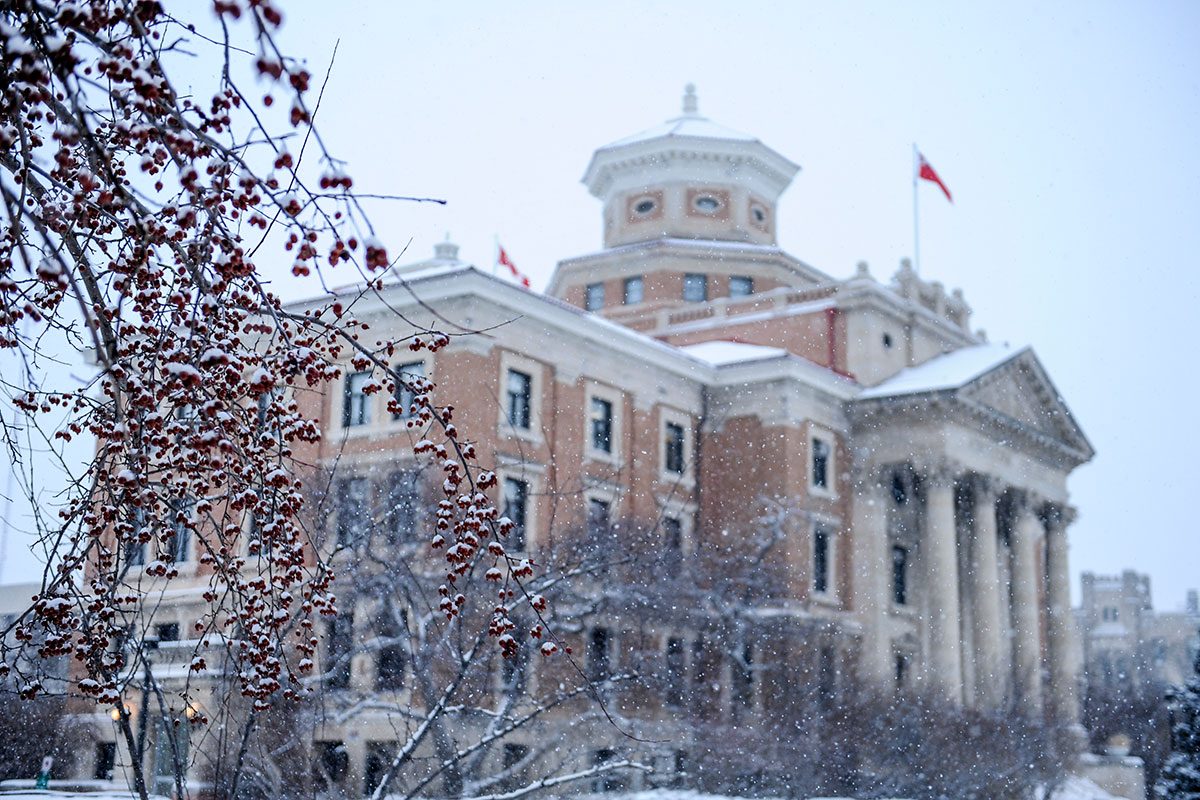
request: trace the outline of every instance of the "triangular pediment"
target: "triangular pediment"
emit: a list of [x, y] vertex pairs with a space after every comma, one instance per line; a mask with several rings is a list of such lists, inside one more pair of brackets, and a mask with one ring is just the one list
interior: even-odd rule
[[1089, 460], [1095, 453], [1083, 432], [1032, 350], [1027, 350], [968, 382], [955, 392], [957, 400], [1001, 424], [1031, 436], [1052, 442], [1060, 448], [1072, 453], [1080, 463]]

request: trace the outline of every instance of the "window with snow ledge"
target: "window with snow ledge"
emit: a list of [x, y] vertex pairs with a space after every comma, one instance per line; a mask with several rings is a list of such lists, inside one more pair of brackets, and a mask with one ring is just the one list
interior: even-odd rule
[[370, 421], [370, 396], [366, 394], [364, 390], [371, 380], [371, 374], [368, 370], [348, 373], [344, 379], [342, 422], [343, 428], [348, 428], [368, 425]]
[[353, 547], [365, 541], [370, 531], [371, 516], [370, 501], [370, 485], [368, 479], [361, 477], [339, 479], [336, 485], [337, 490], [336, 505], [336, 524], [337, 544], [341, 547]]
[[326, 687], [333, 689], [343, 689], [349, 686], [351, 674], [351, 660], [353, 645], [353, 631], [352, 612], [348, 611], [331, 618], [327, 621], [326, 634], [326, 657], [323, 665]]
[[906, 548], [896, 544], [892, 549], [892, 596], [893, 604], [897, 606], [906, 606], [908, 601], [908, 552]]
[[590, 311], [597, 311], [601, 309], [605, 306], [605, 288], [603, 282], [594, 282], [586, 285], [585, 292], [585, 310]]
[[809, 437], [810, 450], [809, 489], [814, 494], [831, 496], [836, 494], [835, 475], [835, 454], [834, 445], [835, 439], [832, 433], [822, 430], [815, 430]]
[[587, 674], [589, 679], [594, 682], [601, 682], [606, 680], [610, 677], [613, 645], [613, 637], [607, 627], [594, 627], [588, 633], [586, 655]]
[[683, 290], [682, 299], [688, 302], [705, 302], [708, 298], [708, 283], [707, 276], [703, 274], [689, 273], [684, 275], [683, 282]]
[[418, 515], [421, 507], [419, 487], [420, 473], [415, 469], [407, 469], [389, 473], [386, 491], [385, 525], [390, 543], [394, 548], [414, 542]]
[[541, 394], [543, 383], [543, 365], [539, 362], [515, 353], [506, 351], [501, 353], [500, 364], [500, 382], [499, 423], [501, 432], [536, 442], [541, 440]]
[[813, 580], [812, 584], [814, 593], [829, 597], [835, 594], [834, 574], [835, 558], [835, 539], [832, 528], [826, 524], [818, 522], [813, 526], [812, 553]]
[[510, 477], [505, 477], [503, 483], [503, 494], [501, 516], [507, 518], [515, 525], [503, 543], [507, 552], [522, 552], [526, 549], [528, 528], [530, 520], [529, 505], [530, 488], [527, 480]]
[[399, 410], [393, 412], [392, 417], [393, 421], [399, 421], [413, 418], [416, 414], [415, 402], [417, 395], [406, 382], [421, 385], [429, 375], [425, 360], [419, 360], [398, 365], [394, 368], [401, 380], [397, 382], [396, 391], [394, 396]]
[[684, 537], [682, 520], [678, 517], [672, 516], [664, 516], [661, 523], [663, 538], [663, 570], [665, 575], [672, 578], [678, 577], [682, 570], [684, 552], [683, 541]]
[[729, 279], [729, 297], [734, 298], [745, 297], [754, 294], [754, 287], [753, 278], [748, 276], [731, 276]]
[[641, 275], [630, 277], [625, 279], [623, 285], [623, 303], [626, 305], [635, 305], [644, 302], [644, 281]]
[[661, 476], [663, 480], [687, 484], [691, 481], [693, 441], [691, 418], [685, 414], [669, 409], [663, 409], [660, 413], [660, 454]]
[[684, 698], [686, 685], [686, 655], [685, 642], [682, 637], [674, 636], [667, 638], [664, 655], [664, 669], [663, 696], [665, 704], [671, 706], [682, 706]]
[[518, 695], [524, 692], [527, 686], [530, 669], [530, 647], [520, 647], [512, 656], [500, 659], [501, 666], [497, 691], [502, 694], [511, 694]]
[[584, 457], [595, 460], [616, 463], [620, 461], [623, 428], [621, 414], [623, 399], [621, 392], [610, 387], [597, 384], [589, 384], [587, 391], [587, 401], [584, 439], [585, 443]]
[[406, 667], [406, 654], [405, 643], [407, 636], [404, 627], [407, 622], [405, 613], [400, 610], [398, 620], [395, 612], [389, 608], [383, 608], [376, 621], [376, 634], [381, 640], [376, 659], [376, 689], [393, 691], [403, 689]]
[[737, 709], [748, 709], [754, 706], [755, 696], [754, 651], [751, 643], [745, 643], [740, 652], [735, 654], [731, 661], [732, 695], [731, 700], [736, 713]]

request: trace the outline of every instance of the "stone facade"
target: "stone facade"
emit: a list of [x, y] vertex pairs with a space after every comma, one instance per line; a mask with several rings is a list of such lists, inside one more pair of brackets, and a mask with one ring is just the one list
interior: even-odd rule
[[[436, 384], [435, 402], [454, 402], [456, 422], [505, 481], [519, 482], [527, 552], [537, 555], [579, 530], [598, 507], [611, 519], [669, 520], [672, 535], [662, 542], [683, 560], [728, 546], [730, 535], [754, 528], [766, 501], [790, 510], [776, 583], [761, 601], [763, 615], [819, 623], [822, 637], [801, 642], [794, 658], [824, 673], [846, 673], [888, 690], [897, 685], [939, 693], [950, 704], [1022, 711], [1068, 728], [1079, 721], [1078, 668], [1069, 600], [1068, 529], [1074, 514], [1067, 492], [1067, 476], [1094, 453], [1034, 352], [991, 345], [969, 326], [970, 309], [960, 293], [923, 279], [905, 261], [890, 282], [879, 282], [862, 263], [848, 279], [834, 278], [777, 248], [775, 205], [799, 168], [760, 141], [702, 118], [690, 89], [680, 118], [596, 151], [583, 181], [603, 205], [604, 250], [560, 262], [544, 295], [523, 290], [459, 260], [453, 244], [441, 244], [434, 259], [396, 269], [380, 297], [363, 296], [354, 311], [376, 331], [401, 338], [424, 324], [487, 332], [457, 337], [445, 351], [410, 359]], [[376, 395], [360, 398], [348, 382], [330, 394], [298, 397], [326, 432], [312, 463], [347, 476], [404, 468], [413, 436]], [[697, 628], [664, 621], [610, 619], [605, 640], [629, 636], [670, 659], [674, 640], [688, 642], [682, 668], [694, 676], [706, 667]], [[321, 737], [346, 743], [356, 775], [367, 771], [368, 740], [395, 738], [386, 716], [365, 710], [320, 732]], [[719, 705], [733, 702], [729, 664], [712, 667]], [[184, 592], [159, 613], [187, 631], [190, 614]], [[364, 657], [350, 666], [353, 685], [370, 688], [376, 668]], [[596, 446], [597, 413], [607, 427], [608, 446]], [[755, 692], [769, 696], [769, 663]]]
[[1082, 602], [1075, 615], [1079, 630], [1086, 673], [1090, 679], [1115, 685], [1123, 683], [1136, 690], [1181, 684], [1191, 672], [1200, 626], [1200, 605], [1196, 590], [1189, 590], [1184, 610], [1172, 612], [1156, 611], [1151, 603], [1150, 576], [1126, 569], [1120, 576], [1107, 576], [1086, 572], [1081, 576]]

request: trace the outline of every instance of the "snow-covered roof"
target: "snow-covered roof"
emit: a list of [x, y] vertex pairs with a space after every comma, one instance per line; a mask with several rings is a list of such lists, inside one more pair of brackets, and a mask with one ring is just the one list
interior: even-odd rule
[[998, 343], [963, 348], [936, 357], [918, 366], [907, 368], [874, 387], [865, 390], [859, 395], [860, 399], [879, 398], [957, 389], [985, 374], [1025, 352], [1028, 348], [1013, 348]]
[[754, 136], [728, 128], [696, 114], [685, 114], [648, 129], [605, 145], [602, 149], [619, 147], [659, 138], [680, 137], [741, 141], [757, 141]]
[[680, 347], [679, 349], [689, 355], [716, 367], [739, 363], [787, 357], [789, 352], [780, 348], [729, 341], [715, 340]]

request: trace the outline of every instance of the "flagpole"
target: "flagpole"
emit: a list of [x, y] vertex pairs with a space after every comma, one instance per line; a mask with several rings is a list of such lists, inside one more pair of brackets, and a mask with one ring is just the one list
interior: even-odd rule
[[495, 252], [493, 260], [492, 271], [493, 278], [497, 275], [497, 270], [499, 261], [500, 247], [498, 239], [498, 234], [494, 234], [494, 238]]
[[913, 196], [913, 220], [914, 242], [914, 271], [919, 274], [920, 259], [919, 242], [919, 215], [918, 198], [919, 152], [915, 141], [913, 147], [912, 170]]

